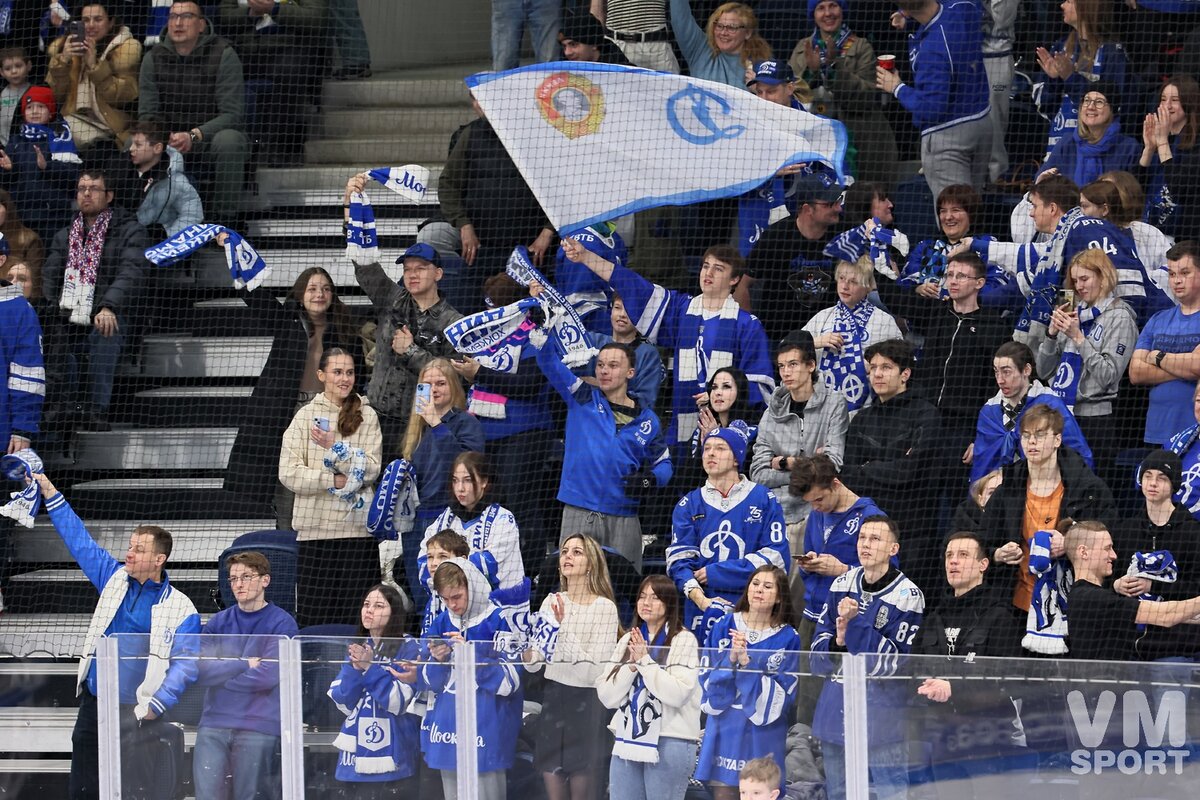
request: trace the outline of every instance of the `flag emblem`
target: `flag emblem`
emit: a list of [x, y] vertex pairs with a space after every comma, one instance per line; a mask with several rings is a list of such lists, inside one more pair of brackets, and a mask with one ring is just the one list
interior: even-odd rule
[[564, 72], [558, 72], [550, 75], [541, 82], [535, 92], [540, 112], [543, 119], [569, 139], [574, 139], [597, 132], [604, 117], [604, 97], [600, 88], [583, 76]]

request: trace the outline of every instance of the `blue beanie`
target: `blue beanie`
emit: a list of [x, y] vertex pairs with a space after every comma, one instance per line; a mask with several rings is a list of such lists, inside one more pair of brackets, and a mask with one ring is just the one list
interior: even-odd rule
[[705, 441], [714, 437], [722, 439], [729, 447], [734, 455], [739, 470], [745, 457], [749, 439], [749, 432], [747, 424], [737, 419], [727, 427], [721, 427], [710, 432]]
[[[808, 10], [808, 18], [811, 22], [813, 20], [816, 8], [823, 0], [808, 0], [807, 8]], [[847, 12], [847, 0], [834, 0], [841, 8], [844, 16]]]

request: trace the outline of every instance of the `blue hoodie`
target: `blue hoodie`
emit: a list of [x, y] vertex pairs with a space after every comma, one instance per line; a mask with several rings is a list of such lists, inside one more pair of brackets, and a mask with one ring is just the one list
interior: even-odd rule
[[913, 84], [900, 84], [895, 93], [896, 98], [912, 116], [914, 124], [923, 136], [967, 122], [986, 118], [990, 108], [988, 79], [984, 70], [982, 54], [982, 14], [978, 5], [970, 0], [949, 0], [927, 24], [919, 26], [909, 37], [909, 57], [913, 72]]
[[[815, 552], [819, 555], [831, 555], [851, 568], [859, 566], [857, 546], [859, 529], [864, 518], [877, 515], [887, 516], [870, 497], [860, 497], [846, 511], [826, 513], [813, 509], [807, 518], [803, 541], [803, 551], [799, 555]], [[805, 587], [805, 606], [803, 613], [805, 617], [815, 622], [820, 615], [835, 577], [801, 571]], [[893, 558], [893, 563], [898, 566], [898, 560]]]

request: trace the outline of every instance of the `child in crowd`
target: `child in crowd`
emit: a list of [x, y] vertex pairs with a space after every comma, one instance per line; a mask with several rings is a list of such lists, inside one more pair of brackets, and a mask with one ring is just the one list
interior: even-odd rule
[[739, 792], [742, 800], [777, 800], [781, 792], [780, 788], [782, 775], [776, 761], [769, 757], [750, 759], [739, 772]]
[[380, 583], [367, 592], [360, 611], [359, 640], [349, 645], [347, 660], [327, 693], [347, 719], [333, 745], [340, 752], [334, 777], [345, 784], [338, 796], [379, 800], [414, 796], [412, 776], [416, 773], [415, 755], [418, 751], [418, 725], [416, 717], [404, 712], [414, 696], [413, 684], [417, 678], [414, 662], [420, 656], [418, 643], [402, 633], [405, 614], [401, 594], [389, 586]]
[[30, 87], [28, 77], [30, 70], [30, 62], [22, 48], [6, 48], [0, 51], [0, 73], [6, 82], [0, 93], [0, 146], [7, 146], [14, 117], [21, 99]]
[[0, 183], [10, 191], [17, 207], [21, 209], [23, 220], [44, 241], [50, 241], [70, 220], [75, 186], [82, 164], [69, 127], [59, 114], [52, 90], [44, 86], [34, 86], [27, 90], [20, 101], [21, 124], [0, 153]]
[[489, 600], [490, 586], [482, 573], [467, 559], [455, 558], [441, 564], [433, 576], [433, 589], [445, 607], [429, 628], [428, 656], [420, 668], [416, 689], [435, 693], [435, 702], [426, 715], [423, 748], [428, 767], [441, 771], [444, 799], [458, 800], [456, 716], [456, 686], [463, 687], [452, 663], [452, 647], [474, 647], [470, 656], [475, 662], [475, 701], [477, 725], [478, 800], [503, 800], [506, 796], [506, 771], [513, 765], [523, 706], [523, 694], [515, 655], [504, 643], [516, 641], [502, 617], [500, 608]]

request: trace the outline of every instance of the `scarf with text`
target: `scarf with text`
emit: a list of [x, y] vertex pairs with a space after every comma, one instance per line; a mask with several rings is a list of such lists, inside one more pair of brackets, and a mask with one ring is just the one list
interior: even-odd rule
[[[577, 310], [532, 263], [527, 248], [518, 245], [513, 251], [506, 265], [506, 273], [520, 284], [527, 287], [536, 281], [542, 288], [541, 300], [547, 315], [546, 328], [558, 341], [564, 354], [562, 360], [569, 368], [579, 368], [588, 364], [598, 351], [592, 346], [584, 325]], [[534, 341], [536, 347], [542, 346]]]
[[1015, 326], [1015, 332], [1024, 336], [1015, 338], [1026, 343], [1033, 324], [1047, 325], [1052, 311], [1055, 295], [1061, 283], [1063, 253], [1069, 231], [1076, 222], [1084, 216], [1080, 208], [1076, 207], [1067, 212], [1060, 220], [1049, 242], [1045, 253], [1030, 270], [1018, 275], [1018, 281], [1026, 298], [1026, 303]]
[[70, 127], [65, 121], [61, 121], [52, 126], [39, 124], [23, 123], [20, 128], [18, 135], [21, 139], [37, 146], [46, 146], [43, 155], [48, 155], [50, 160], [71, 164], [81, 165], [83, 162], [77, 150]]
[[223, 234], [227, 235], [224, 246], [226, 261], [234, 288], [252, 291], [258, 288], [271, 274], [270, 268], [257, 251], [243, 236], [228, 227], [209, 223], [200, 223], [188, 227], [164, 241], [144, 251], [145, 258], [157, 266], [168, 266], [180, 261], [211, 241]]
[[[629, 692], [613, 720], [615, 726], [613, 754], [629, 761], [644, 763], [659, 763], [658, 749], [663, 713], [663, 703], [648, 688], [642, 674], [638, 671]], [[647, 624], [639, 625], [639, 631], [648, 644], [648, 653], [651, 659], [661, 664], [668, 630], [665, 624], [651, 643]], [[628, 665], [623, 663], [617, 666], [618, 671], [628, 669]]]
[[371, 535], [382, 541], [396, 541], [399, 535], [412, 529], [419, 500], [415, 471], [411, 463], [404, 459], [396, 459], [389, 463], [381, 474], [375, 494], [367, 513], [366, 528]]
[[[1077, 349], [1068, 349], [1068, 345], [1065, 341], [1059, 365], [1049, 387], [1067, 406], [1069, 410], [1074, 411], [1083, 365], [1083, 359]], [[1099, 317], [1111, 304], [1116, 298], [1110, 294], [1102, 302], [1095, 306], [1078, 303], [1076, 309], [1081, 331], [1085, 338], [1090, 336], [1096, 325]]]

